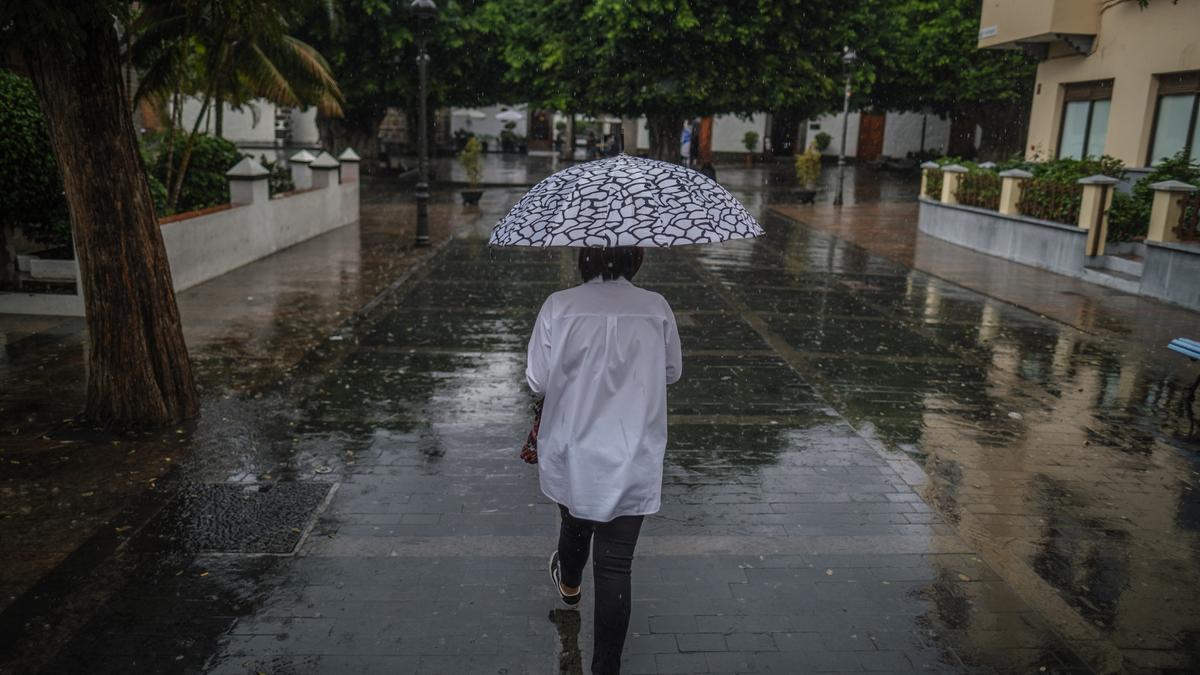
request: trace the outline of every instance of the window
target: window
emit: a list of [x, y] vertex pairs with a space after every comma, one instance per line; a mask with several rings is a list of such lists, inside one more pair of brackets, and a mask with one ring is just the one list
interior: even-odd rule
[[1200, 127], [1197, 123], [1197, 116], [1200, 105], [1200, 71], [1180, 74], [1159, 76], [1159, 93], [1154, 123], [1150, 154], [1147, 164], [1154, 165], [1184, 150], [1193, 160], [1200, 160]]
[[1065, 87], [1065, 98], [1059, 143], [1058, 158], [1081, 159], [1087, 157], [1098, 157], [1104, 154], [1111, 98], [1112, 80], [1072, 84]]

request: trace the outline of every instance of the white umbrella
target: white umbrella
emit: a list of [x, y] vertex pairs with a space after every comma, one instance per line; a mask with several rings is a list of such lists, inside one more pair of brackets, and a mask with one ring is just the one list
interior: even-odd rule
[[622, 155], [576, 165], [547, 177], [528, 192], [493, 229], [489, 243], [498, 246], [563, 247], [609, 247], [622, 246], [663, 247], [761, 237], [763, 229], [738, 200], [716, 182], [697, 172], [677, 164]]
[[514, 110], [506, 110], [495, 115], [496, 119], [506, 122], [513, 121], [519, 121], [525, 119], [525, 114]]

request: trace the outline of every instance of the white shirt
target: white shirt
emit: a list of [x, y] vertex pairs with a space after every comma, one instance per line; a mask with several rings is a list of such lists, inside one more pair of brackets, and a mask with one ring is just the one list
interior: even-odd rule
[[620, 516], [652, 514], [660, 509], [663, 462], [667, 437], [666, 385], [676, 382], [681, 374], [681, 350], [674, 314], [665, 299], [659, 294], [639, 288], [624, 279], [603, 281], [598, 277], [585, 284], [552, 294], [543, 304], [530, 339], [526, 375], [532, 391], [545, 397], [537, 447], [541, 489], [547, 497], [566, 506], [575, 517], [604, 523]]

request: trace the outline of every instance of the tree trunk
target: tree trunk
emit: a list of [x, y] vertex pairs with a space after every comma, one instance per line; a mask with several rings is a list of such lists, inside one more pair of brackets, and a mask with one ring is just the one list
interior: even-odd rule
[[664, 161], [679, 163], [681, 159], [680, 151], [681, 147], [682, 116], [667, 114], [654, 114], [646, 116], [649, 134], [650, 154], [652, 158]]
[[18, 274], [14, 242], [16, 231], [15, 227], [5, 226], [0, 226], [0, 283], [11, 283], [17, 280]]
[[215, 105], [215, 115], [214, 134], [216, 138], [223, 138], [223, 120], [224, 102], [218, 99]]
[[206, 95], [189, 136], [180, 157], [180, 164], [173, 186], [169, 186], [168, 207], [172, 212], [176, 209], [184, 181], [186, 177], [190, 161], [199, 132], [199, 128], [208, 110], [211, 100], [210, 96]]
[[62, 178], [82, 277], [90, 351], [86, 415], [94, 421], [124, 426], [163, 426], [198, 413], [198, 397], [183, 336], [167, 257], [141, 161], [122, 80], [118, 38], [112, 19], [99, 12], [78, 12], [84, 43], [70, 51], [49, 40], [28, 44], [23, 55], [37, 90]]

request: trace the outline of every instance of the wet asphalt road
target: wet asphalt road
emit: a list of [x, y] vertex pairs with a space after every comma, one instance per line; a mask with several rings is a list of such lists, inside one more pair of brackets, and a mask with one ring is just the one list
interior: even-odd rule
[[[634, 611], [623, 673], [843, 672], [1062, 672], [1187, 670], [1197, 665], [1195, 591], [1200, 558], [1194, 446], [1135, 434], [1104, 434], [1115, 409], [1143, 420], [1138, 429], [1177, 426], [1178, 379], [1160, 378], [1158, 389], [1126, 385], [1100, 342], [1050, 320], [867, 253], [819, 231], [779, 218], [765, 218], [768, 238], [703, 249], [653, 252], [637, 282], [664, 294], [677, 312], [685, 354], [683, 380], [668, 392], [671, 422], [662, 513], [646, 520], [634, 569]], [[542, 566], [554, 543], [556, 511], [537, 491], [535, 470], [516, 458], [529, 421], [523, 350], [535, 313], [546, 294], [575, 282], [571, 259], [560, 253], [487, 251], [486, 229], [521, 192], [496, 190], [432, 263], [312, 351], [283, 378], [252, 391], [208, 401], [203, 420], [187, 433], [192, 451], [141, 511], [147, 524], [112, 556], [85, 568], [94, 615], [37, 659], [51, 672], [302, 672], [573, 673], [590, 660], [591, 598], [579, 614], [557, 610]], [[751, 208], [763, 209], [769, 194], [746, 192]], [[997, 546], [982, 553], [977, 529]]]

